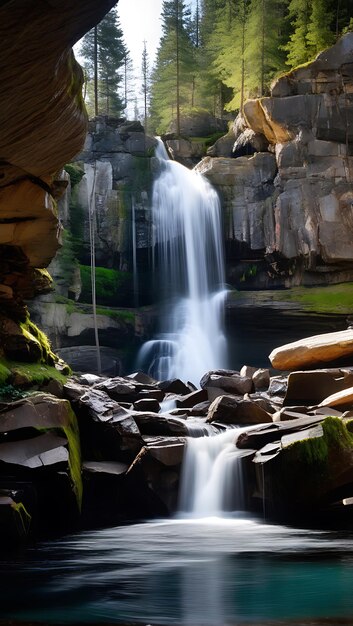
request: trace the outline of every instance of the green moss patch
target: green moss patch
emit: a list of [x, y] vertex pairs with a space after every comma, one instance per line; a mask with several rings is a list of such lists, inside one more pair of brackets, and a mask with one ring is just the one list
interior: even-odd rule
[[287, 450], [298, 452], [298, 459], [306, 465], [327, 464], [331, 452], [339, 456], [344, 450], [353, 449], [353, 434], [348, 430], [347, 426], [340, 418], [328, 416], [322, 423], [323, 433], [323, 437], [311, 438], [293, 443]]
[[65, 375], [58, 371], [55, 367], [42, 363], [26, 363], [13, 361], [2, 359], [0, 362], [0, 372], [4, 372], [0, 382], [0, 398], [9, 399], [13, 389], [12, 382], [17, 380], [16, 387], [23, 388], [27, 388], [33, 386], [42, 385], [48, 383], [53, 379], [63, 384], [67, 381], [69, 374]]
[[105, 308], [101, 308], [97, 307], [97, 314], [107, 316], [114, 320], [123, 322], [129, 324], [135, 324], [135, 316], [134, 312], [126, 310], [120, 310]]
[[335, 314], [351, 314], [353, 306], [353, 283], [349, 282], [327, 286], [313, 287], [297, 287], [289, 289], [277, 290], [255, 291], [231, 291], [228, 297], [232, 300], [246, 300], [248, 293], [255, 307], [258, 300], [260, 306], [265, 302], [271, 302], [275, 308], [277, 303], [285, 302], [294, 304], [293, 306], [297, 305], [303, 310], [314, 313]]
[[81, 467], [81, 457], [80, 438], [78, 424], [76, 416], [71, 407], [69, 408], [70, 416], [69, 425], [63, 429], [68, 442], [69, 454], [69, 463], [70, 473], [74, 491], [77, 501], [79, 509], [81, 510], [83, 489]]
[[[96, 267], [96, 299], [98, 305], [113, 306], [117, 305], [122, 300], [127, 299], [127, 292], [129, 291], [131, 282], [131, 276], [129, 273], [101, 267]], [[91, 270], [90, 266], [80, 265], [82, 288], [80, 297], [80, 301], [88, 303], [92, 302], [91, 276]]]
[[85, 170], [81, 167], [79, 163], [69, 163], [64, 166], [65, 171], [69, 174], [70, 178], [71, 186], [73, 188], [77, 185], [79, 184], [85, 174]]
[[48, 362], [53, 363], [58, 359], [52, 351], [50, 343], [48, 338], [43, 331], [41, 331], [28, 317], [26, 321], [19, 324], [23, 334], [28, 340], [28, 341], [36, 343], [40, 349], [41, 359], [39, 359], [43, 362]]

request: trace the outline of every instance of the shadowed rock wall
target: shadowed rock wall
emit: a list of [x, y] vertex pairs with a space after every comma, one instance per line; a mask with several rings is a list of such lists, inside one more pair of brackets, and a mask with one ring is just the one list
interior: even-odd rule
[[7, 317], [15, 321], [16, 332], [22, 333], [16, 323], [26, 318], [27, 312], [22, 299], [49, 288], [50, 282], [42, 273], [40, 281], [35, 268], [46, 268], [57, 249], [60, 232], [57, 219], [55, 198], [59, 196], [65, 186], [65, 182], [57, 179], [56, 172], [80, 150], [84, 142], [87, 128], [87, 120], [81, 96], [82, 70], [75, 61], [71, 47], [81, 36], [102, 19], [105, 13], [115, 4], [114, 0], [88, 0], [77, 2], [70, 0], [11, 0], [0, 5], [0, 74], [1, 78], [0, 101], [0, 338], [2, 347], [9, 327]]

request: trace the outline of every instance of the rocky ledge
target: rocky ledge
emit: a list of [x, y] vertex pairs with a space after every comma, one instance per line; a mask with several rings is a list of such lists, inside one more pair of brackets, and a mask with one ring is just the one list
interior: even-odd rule
[[[234, 427], [234, 455], [241, 453], [245, 474], [246, 505], [249, 510], [273, 519], [283, 519], [292, 522], [314, 519], [322, 524], [329, 521], [336, 526], [350, 518], [353, 499], [353, 367], [332, 364], [332, 337], [330, 333], [278, 348], [270, 357], [274, 363], [279, 355], [286, 355], [279, 365], [287, 370], [283, 373], [246, 366], [239, 371], [219, 370], [206, 373], [200, 382], [200, 389], [179, 380], [157, 381], [140, 372], [124, 377], [107, 378], [89, 374], [78, 375], [49, 388], [38, 385], [37, 390], [23, 388], [23, 397], [13, 402], [3, 400], [0, 406], [0, 522], [2, 539], [17, 542], [39, 533], [98, 525], [109, 525], [132, 519], [171, 515], [176, 511], [181, 467], [188, 438], [217, 434]], [[353, 358], [353, 330], [335, 334], [335, 357]], [[309, 348], [315, 344], [316, 352]]]
[[[270, 97], [246, 101], [243, 114], [234, 123], [232, 144], [229, 135], [210, 149], [209, 155], [196, 167], [219, 189], [225, 213], [227, 249], [230, 282], [240, 283], [242, 275], [249, 279], [243, 286], [267, 287], [271, 285], [291, 286], [299, 284], [324, 284], [351, 280], [353, 275], [352, 169], [353, 165], [353, 33], [348, 33], [331, 48], [320, 53], [316, 60], [281, 77], [273, 84]], [[238, 270], [231, 266], [243, 260], [243, 266]], [[253, 268], [247, 277], [246, 269]]]

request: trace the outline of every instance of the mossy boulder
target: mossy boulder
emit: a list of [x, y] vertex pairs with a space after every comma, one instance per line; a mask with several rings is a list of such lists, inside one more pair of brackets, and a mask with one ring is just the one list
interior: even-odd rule
[[34, 494], [26, 511], [26, 518], [28, 522], [27, 514], [33, 518], [33, 522], [37, 527], [50, 529], [52, 525], [61, 529], [65, 528], [78, 519], [82, 501], [82, 488], [80, 439], [76, 417], [69, 402], [48, 394], [36, 393], [11, 403], [2, 404], [0, 410], [0, 489], [18, 490], [22, 484], [30, 485]]
[[258, 473], [266, 513], [271, 516], [295, 520], [308, 516], [318, 518], [325, 515], [334, 506], [343, 506], [343, 499], [353, 494], [353, 428], [351, 422], [346, 423], [341, 418], [327, 417], [321, 424], [305, 431], [282, 437], [277, 450], [267, 462], [257, 464], [260, 469]]

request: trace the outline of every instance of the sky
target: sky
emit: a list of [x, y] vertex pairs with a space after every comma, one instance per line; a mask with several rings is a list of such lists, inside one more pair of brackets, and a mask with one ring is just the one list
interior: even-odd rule
[[147, 49], [151, 66], [154, 60], [156, 49], [158, 45], [161, 34], [161, 22], [160, 17], [162, 6], [162, 0], [119, 0], [117, 7], [121, 25], [124, 35], [124, 40], [127, 47], [133, 60], [134, 66], [139, 69], [141, 66], [141, 62], [143, 46], [143, 41], [146, 40]]
[[[141, 90], [141, 72], [143, 43], [146, 39], [146, 44], [150, 70], [155, 60], [155, 56], [161, 35], [161, 13], [163, 0], [118, 0], [117, 9], [121, 28], [124, 34], [124, 42], [130, 54], [133, 65], [132, 75], [134, 80], [135, 92], [139, 99], [142, 99]], [[74, 48], [78, 61], [83, 62], [79, 54], [80, 42]], [[132, 101], [126, 114], [131, 115], [134, 104]], [[190, 0], [185, 4], [193, 6], [195, 4], [195, 0]]]

